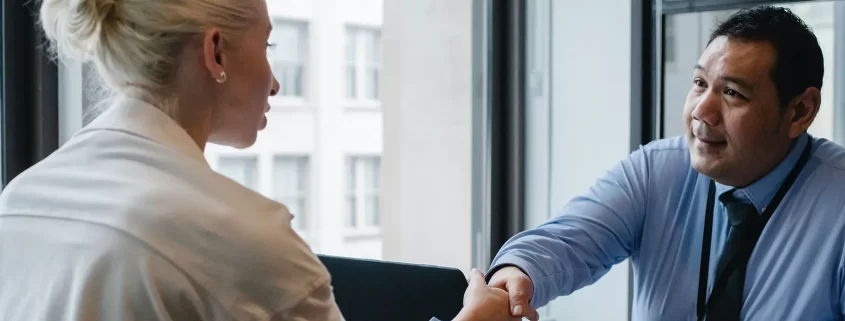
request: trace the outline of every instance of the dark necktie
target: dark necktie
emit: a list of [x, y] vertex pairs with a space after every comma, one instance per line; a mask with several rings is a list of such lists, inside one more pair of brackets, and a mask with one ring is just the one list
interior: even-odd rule
[[747, 265], [752, 252], [763, 229], [765, 223], [753, 205], [736, 199], [731, 191], [723, 194], [719, 199], [725, 206], [731, 226], [727, 242], [718, 262], [715, 282], [707, 304], [706, 313], [706, 321], [739, 321], [743, 302], [743, 291]]

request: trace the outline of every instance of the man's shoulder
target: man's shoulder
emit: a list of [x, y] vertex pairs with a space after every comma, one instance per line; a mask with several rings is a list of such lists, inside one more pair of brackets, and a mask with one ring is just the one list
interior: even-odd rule
[[640, 147], [634, 154], [645, 159], [649, 168], [666, 168], [666, 166], [676, 166], [686, 168], [689, 166], [689, 154], [687, 146], [687, 142], [684, 136], [676, 136], [652, 141]]
[[687, 139], [683, 136], [675, 136], [652, 141], [641, 147], [646, 151], [651, 153], [658, 152], [669, 152], [673, 151], [680, 152], [685, 152], [688, 150]]
[[845, 147], [835, 142], [822, 138], [814, 138], [814, 147], [813, 158], [817, 159], [822, 164], [826, 165], [825, 168], [830, 171], [840, 173], [845, 176]]

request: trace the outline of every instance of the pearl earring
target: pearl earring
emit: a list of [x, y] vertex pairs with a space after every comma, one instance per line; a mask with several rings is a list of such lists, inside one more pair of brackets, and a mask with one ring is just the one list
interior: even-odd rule
[[219, 76], [216, 80], [217, 82], [221, 84], [227, 81], [227, 75], [225, 71], [221, 71]]

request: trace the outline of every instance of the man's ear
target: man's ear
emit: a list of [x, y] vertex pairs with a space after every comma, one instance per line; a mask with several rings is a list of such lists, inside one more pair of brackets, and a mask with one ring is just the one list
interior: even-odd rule
[[203, 36], [203, 44], [202, 48], [203, 58], [203, 64], [212, 79], [219, 79], [221, 74], [225, 71], [225, 58], [223, 52], [223, 43], [220, 31], [217, 29], [213, 28], [206, 31]]
[[791, 138], [796, 138], [807, 130], [813, 122], [820, 108], [821, 98], [819, 89], [814, 87], [810, 87], [792, 100], [788, 108], [792, 110], [790, 112], [788, 133]]

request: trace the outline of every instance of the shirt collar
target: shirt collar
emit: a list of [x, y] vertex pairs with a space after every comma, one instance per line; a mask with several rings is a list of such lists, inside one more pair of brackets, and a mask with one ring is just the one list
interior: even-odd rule
[[133, 98], [123, 96], [118, 98], [113, 104], [81, 131], [79, 135], [88, 132], [98, 130], [114, 130], [126, 132], [145, 138], [166, 146], [207, 166], [208, 165], [202, 150], [184, 128], [173, 119], [158, 108], [146, 102]]
[[743, 188], [737, 188], [716, 182], [717, 199], [721, 194], [734, 190], [733, 194], [736, 199], [750, 201], [758, 211], [760, 213], [764, 212], [765, 208], [774, 196], [799, 159], [808, 141], [807, 136], [810, 135], [805, 132], [796, 139], [786, 157], [772, 170], [764, 176], [753, 183]]

